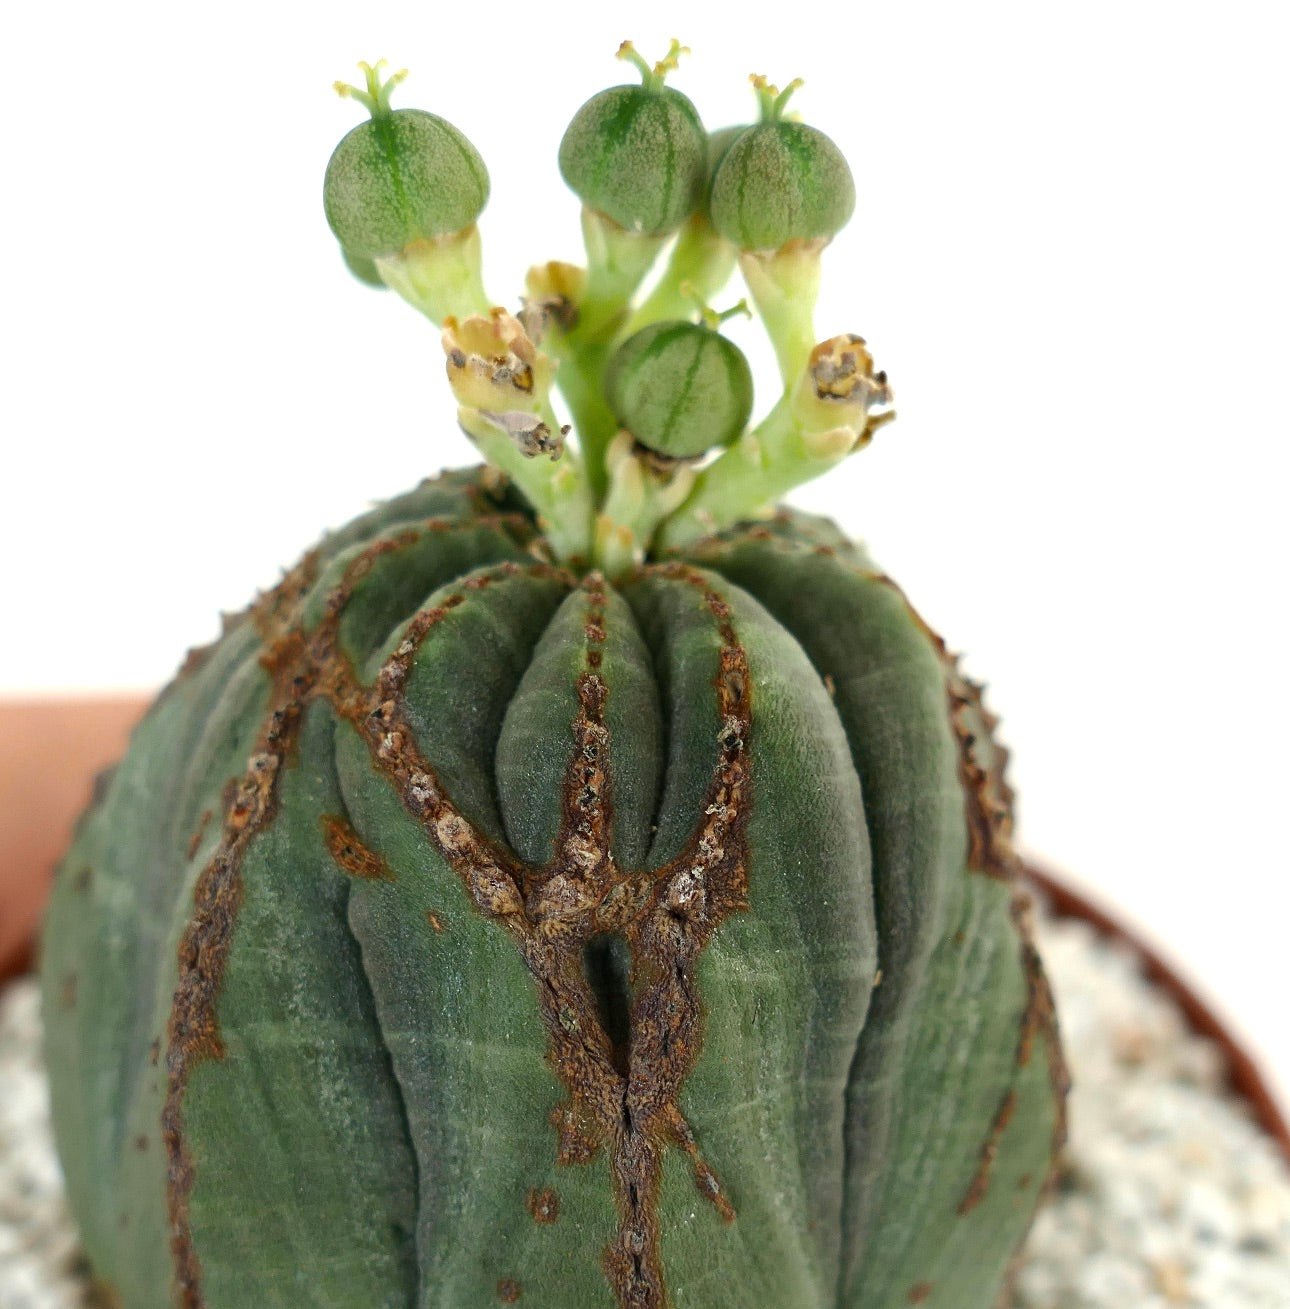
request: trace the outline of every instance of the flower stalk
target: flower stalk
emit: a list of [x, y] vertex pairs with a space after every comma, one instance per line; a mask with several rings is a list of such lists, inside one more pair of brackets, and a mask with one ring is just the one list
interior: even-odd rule
[[738, 257], [740, 271], [774, 349], [784, 387], [792, 387], [801, 376], [817, 340], [814, 319], [821, 281], [823, 240], [795, 241], [775, 251], [743, 251]]
[[816, 478], [869, 443], [877, 429], [894, 418], [892, 390], [884, 372], [878, 372], [863, 339], [850, 333], [816, 345], [796, 382], [761, 424], [750, 430], [697, 476], [692, 492], [661, 526], [654, 543], [658, 549], [677, 549], [742, 520], [763, 516], [787, 491]]
[[560, 558], [589, 560], [593, 502], [582, 458], [565, 448], [569, 427], [560, 425], [549, 400], [557, 362], [537, 348], [519, 319], [496, 307], [486, 314], [446, 320], [442, 340], [449, 382], [459, 406], [458, 422], [487, 461], [505, 472], [534, 506], [540, 527]]
[[688, 462], [661, 459], [637, 448], [629, 432], [619, 432], [608, 447], [609, 489], [596, 520], [592, 555], [609, 578], [623, 575], [644, 561], [659, 525], [684, 502], [695, 482], [695, 472]]
[[716, 297], [728, 283], [736, 265], [738, 253], [735, 247], [718, 233], [703, 214], [694, 214], [678, 235], [669, 255], [668, 264], [650, 295], [634, 310], [622, 331], [624, 338], [658, 321], [686, 316], [694, 299], [709, 301]]
[[374, 259], [376, 271], [383, 282], [437, 326], [450, 317], [460, 318], [488, 312], [494, 303], [488, 296], [483, 285], [481, 240], [478, 227], [473, 224], [468, 228], [444, 237], [418, 240], [399, 252]]

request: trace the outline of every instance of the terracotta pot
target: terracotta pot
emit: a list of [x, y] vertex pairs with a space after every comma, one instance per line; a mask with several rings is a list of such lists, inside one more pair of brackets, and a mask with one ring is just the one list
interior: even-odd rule
[[54, 866], [69, 843], [75, 819], [90, 801], [94, 777], [123, 754], [129, 733], [150, 701], [139, 696], [66, 700], [0, 701], [0, 981], [26, 970]]
[[[90, 799], [95, 776], [123, 753], [129, 732], [149, 703], [142, 697], [58, 701], [0, 702], [0, 981], [30, 968], [35, 935], [54, 866], [69, 841], [74, 820]], [[1097, 906], [1042, 869], [1030, 867], [1027, 874], [1058, 917], [1083, 919], [1100, 933], [1127, 943], [1141, 958], [1146, 975], [1173, 995], [1194, 1030], [1225, 1050], [1232, 1088], [1246, 1099], [1262, 1128], [1279, 1143], [1290, 1163], [1290, 1128], [1255, 1064], [1187, 981], [1157, 954], [1120, 925], [1108, 910]]]

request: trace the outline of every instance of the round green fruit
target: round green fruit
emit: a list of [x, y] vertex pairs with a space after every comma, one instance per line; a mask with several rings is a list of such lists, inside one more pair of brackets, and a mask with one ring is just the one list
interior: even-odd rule
[[458, 129], [439, 116], [413, 108], [382, 113], [354, 128], [339, 142], [327, 166], [324, 187], [324, 206], [329, 225], [348, 255], [372, 259], [395, 254], [417, 241], [450, 235], [475, 223], [489, 195], [488, 173], [478, 152]]
[[618, 421], [640, 444], [658, 454], [674, 458], [692, 458], [732, 442], [744, 431], [753, 407], [753, 378], [745, 355], [732, 341], [705, 325], [675, 320], [652, 324], [631, 336], [613, 355], [606, 374], [606, 397]]
[[686, 96], [663, 84], [662, 72], [668, 60], [652, 72], [625, 46], [643, 69], [644, 84], [615, 86], [596, 94], [576, 112], [560, 143], [558, 159], [561, 176], [586, 206], [605, 215], [625, 230], [646, 235], [661, 235], [678, 229], [702, 201], [706, 177], [707, 139], [696, 108]]
[[707, 141], [707, 152], [706, 179], [700, 211], [705, 219], [711, 222], [711, 206], [712, 186], [718, 169], [730, 147], [748, 128], [748, 123], [724, 127], [708, 134]]
[[342, 247], [342, 258], [347, 268], [356, 279], [368, 286], [379, 289], [386, 289], [386, 284], [380, 276], [374, 260], [370, 257], [353, 254]]
[[844, 226], [853, 213], [856, 198], [853, 175], [843, 154], [830, 138], [813, 126], [781, 117], [787, 100], [800, 83], [792, 82], [782, 94], [760, 77], [753, 78], [761, 103], [763, 120], [740, 134], [723, 153], [711, 183], [710, 210], [713, 224], [722, 235], [743, 250], [778, 250], [790, 241], [830, 240]]

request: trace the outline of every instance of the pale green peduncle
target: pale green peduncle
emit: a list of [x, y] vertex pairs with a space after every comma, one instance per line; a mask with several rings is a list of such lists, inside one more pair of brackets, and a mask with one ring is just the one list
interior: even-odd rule
[[623, 335], [628, 336], [657, 321], [685, 316], [693, 296], [709, 301], [726, 286], [735, 268], [737, 253], [734, 245], [717, 233], [703, 214], [695, 214], [689, 219], [676, 238], [667, 265], [653, 290], [642, 304], [634, 309], [623, 330]]
[[374, 261], [379, 275], [386, 284], [438, 327], [449, 317], [463, 318], [473, 314], [486, 314], [494, 303], [487, 295], [482, 278], [482, 250], [479, 228], [472, 224], [468, 229], [445, 237], [422, 240], [389, 257], [379, 257]]

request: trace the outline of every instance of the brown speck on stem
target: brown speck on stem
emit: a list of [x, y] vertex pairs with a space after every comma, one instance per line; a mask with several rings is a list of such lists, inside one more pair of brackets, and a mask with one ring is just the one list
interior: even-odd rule
[[965, 1216], [983, 1200], [988, 1190], [992, 1171], [1001, 1139], [1016, 1109], [1017, 1098], [1015, 1090], [1008, 1090], [996, 1114], [986, 1140], [982, 1147], [977, 1170], [967, 1191], [958, 1207], [959, 1216]]
[[191, 860], [196, 855], [207, 827], [213, 816], [213, 810], [207, 809], [202, 814], [195, 829], [190, 838], [187, 849], [187, 857]]
[[496, 1291], [497, 1297], [503, 1304], [514, 1304], [521, 1298], [522, 1291], [519, 1283], [511, 1278], [502, 1278], [497, 1284]]
[[119, 1295], [109, 1283], [97, 1278], [92, 1278], [87, 1295], [87, 1302], [88, 1309], [122, 1309], [122, 1302]]
[[365, 880], [395, 881], [394, 875], [383, 858], [366, 847], [356, 831], [347, 820], [335, 815], [324, 815], [320, 820], [323, 829], [325, 843], [334, 862], [348, 875]]
[[923, 1281], [911, 1286], [906, 1298], [908, 1303], [916, 1305], [925, 1303], [929, 1298], [934, 1288], [932, 1282]]
[[530, 1188], [526, 1198], [526, 1205], [535, 1222], [542, 1224], [554, 1223], [559, 1217], [559, 1198], [553, 1187]]

